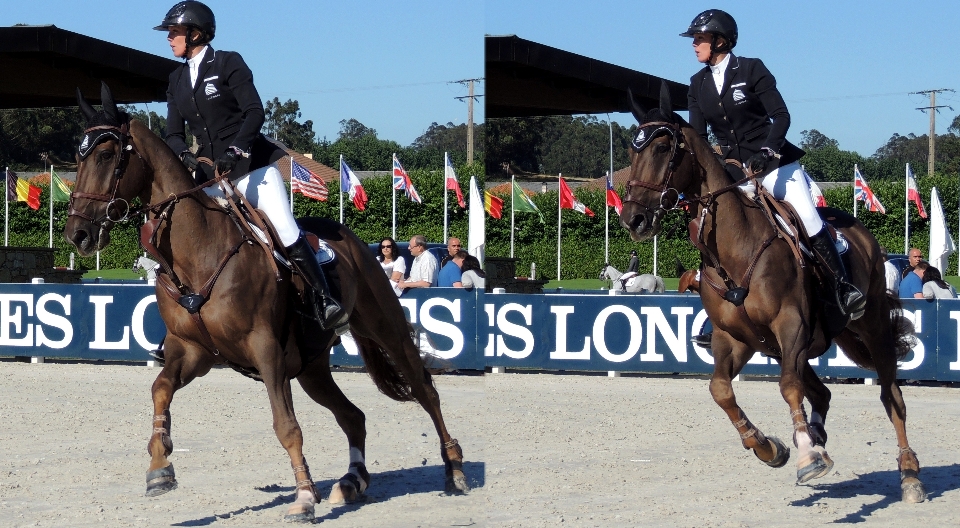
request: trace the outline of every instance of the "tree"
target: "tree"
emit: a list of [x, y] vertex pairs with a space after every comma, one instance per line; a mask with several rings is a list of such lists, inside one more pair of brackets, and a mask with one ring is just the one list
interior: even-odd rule
[[369, 136], [376, 138], [377, 134], [376, 130], [366, 126], [354, 118], [347, 120], [341, 120], [339, 123], [341, 127], [338, 136], [341, 139], [358, 139]]
[[0, 158], [14, 170], [43, 167], [41, 156], [44, 153], [53, 164], [61, 166], [74, 164], [75, 154], [79, 139], [83, 135], [84, 123], [79, 111], [73, 108], [37, 108], [35, 109], [12, 109], [0, 111]]
[[815, 129], [805, 130], [801, 132], [801, 139], [800, 148], [806, 151], [810, 151], [828, 147], [839, 149], [838, 141], [830, 138], [821, 133]]
[[[156, 112], [141, 110], [132, 105], [125, 105], [120, 109], [130, 115], [130, 117], [136, 119], [144, 124], [149, 126], [153, 132], [163, 139], [165, 137], [166, 123], [166, 118], [159, 116]], [[191, 136], [190, 141], [193, 141]]]
[[311, 119], [301, 123], [297, 121], [301, 116], [298, 100], [288, 100], [283, 104], [276, 97], [265, 105], [265, 115], [264, 134], [280, 141], [294, 150], [300, 152], [310, 152], [314, 144], [315, 133], [312, 128], [313, 124]]
[[960, 136], [960, 115], [957, 115], [953, 120], [951, 124], [948, 128], [948, 132], [954, 135]]

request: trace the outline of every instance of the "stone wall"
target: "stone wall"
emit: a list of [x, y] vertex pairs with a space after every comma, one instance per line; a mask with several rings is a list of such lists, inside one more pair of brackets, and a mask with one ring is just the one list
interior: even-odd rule
[[38, 247], [18, 247], [0, 246], [0, 283], [30, 283], [33, 278], [42, 278], [47, 283], [80, 283], [84, 272], [77, 270], [59, 269], [54, 267], [54, 249]]

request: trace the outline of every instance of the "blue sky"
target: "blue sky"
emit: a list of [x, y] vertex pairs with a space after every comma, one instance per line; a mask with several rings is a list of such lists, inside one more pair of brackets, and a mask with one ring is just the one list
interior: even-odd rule
[[[209, 0], [218, 20], [217, 48], [241, 52], [252, 69], [262, 98], [298, 99], [304, 118], [312, 120], [318, 137], [336, 138], [341, 119], [355, 118], [378, 131], [379, 136], [408, 145], [432, 123], [465, 123], [467, 106], [454, 97], [466, 95], [466, 87], [448, 82], [483, 76], [483, 34], [509, 34], [685, 83], [698, 68], [689, 40], [678, 36], [698, 12], [715, 6], [728, 10], [740, 23], [739, 55], [762, 58], [777, 78], [794, 120], [788, 138], [799, 143], [801, 130], [814, 128], [839, 141], [841, 148], [871, 155], [895, 133], [927, 134], [929, 117], [915, 108], [929, 105], [928, 97], [908, 93], [945, 87], [960, 90], [960, 71], [949, 27], [959, 10], [955, 1], [937, 0], [854, 2], [811, 0], [805, 2], [729, 1], [722, 3], [583, 0], [429, 0], [398, 2], [380, 0], [360, 2]], [[0, 24], [48, 24], [159, 55], [171, 56], [163, 34], [151, 30], [174, 2], [153, 0], [80, 2], [72, 0], [34, 0], [27, 2], [6, 2], [0, 13]], [[960, 93], [941, 93], [936, 102], [954, 107], [942, 109], [937, 119], [937, 133], [941, 135], [960, 110]], [[483, 121], [482, 97], [475, 109], [475, 122]], [[611, 116], [620, 123], [631, 123], [631, 116], [625, 114]], [[165, 107], [158, 102], [150, 108], [161, 113]], [[484, 84], [477, 84], [476, 93], [484, 94]]]
[[[792, 125], [787, 138], [798, 144], [801, 130], [816, 129], [839, 142], [841, 148], [870, 156], [895, 133], [923, 135], [929, 131], [929, 117], [915, 108], [929, 106], [929, 97], [907, 93], [932, 89], [951, 88], [959, 91], [937, 95], [937, 104], [951, 105], [937, 114], [937, 134], [943, 134], [960, 109], [960, 71], [952, 21], [960, 14], [960, 5], [954, 0], [877, 1], [863, 2], [809, 0], [802, 2], [762, 1], [693, 2], [614, 1], [610, 0], [570, 1], [485, 0], [485, 32], [494, 35], [515, 34], [523, 38], [684, 83], [701, 67], [694, 57], [690, 39], [678, 36], [698, 13], [708, 8], [723, 8], [737, 19], [740, 37], [735, 52], [743, 56], [761, 58], [776, 77], [791, 114]], [[612, 115], [613, 120], [626, 124], [634, 121], [628, 114]]]
[[[466, 123], [467, 105], [454, 97], [467, 95], [467, 87], [449, 81], [483, 77], [483, 3], [463, 0], [373, 1], [291, 1], [207, 0], [217, 17], [217, 35], [213, 43], [215, 48], [240, 52], [254, 73], [255, 82], [262, 99], [299, 100], [303, 119], [312, 119], [317, 136], [336, 140], [340, 120], [354, 118], [377, 130], [380, 137], [408, 145], [432, 123]], [[173, 59], [164, 34], [153, 30], [176, 0], [153, 0], [80, 2], [75, 0], [32, 0], [21, 2], [5, 2], [0, 12], [0, 27], [16, 24], [47, 24]], [[474, 121], [483, 121], [482, 97], [474, 109]], [[165, 116], [165, 103], [155, 103], [149, 108]], [[483, 83], [479, 83], [475, 93], [483, 94]]]

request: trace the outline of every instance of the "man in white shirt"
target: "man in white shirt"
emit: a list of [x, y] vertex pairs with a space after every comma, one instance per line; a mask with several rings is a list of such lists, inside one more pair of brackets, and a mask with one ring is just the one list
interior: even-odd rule
[[899, 296], [899, 290], [901, 278], [901, 274], [895, 265], [889, 261], [886, 248], [881, 247], [881, 253], [884, 259], [884, 264], [886, 289], [891, 292], [896, 296]]
[[398, 287], [404, 290], [411, 288], [422, 288], [435, 287], [437, 284], [438, 264], [436, 258], [426, 249], [426, 238], [422, 235], [416, 235], [409, 241], [409, 249], [414, 258], [410, 268], [409, 279], [399, 282]]

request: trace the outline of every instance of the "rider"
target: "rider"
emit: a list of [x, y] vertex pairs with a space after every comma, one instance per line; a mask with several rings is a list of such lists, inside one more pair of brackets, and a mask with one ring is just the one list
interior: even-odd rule
[[[199, 183], [212, 179], [212, 168], [198, 162], [198, 155], [213, 160], [219, 174], [228, 174], [232, 183], [251, 205], [264, 211], [274, 226], [282, 243], [304, 279], [312, 288], [314, 315], [326, 330], [346, 325], [348, 315], [331, 295], [323, 270], [292, 215], [283, 180], [274, 163], [286, 154], [259, 132], [266, 118], [261, 99], [253, 83], [252, 73], [238, 53], [214, 50], [209, 44], [214, 38], [216, 27], [213, 11], [200, 1], [181, 1], [170, 9], [156, 30], [167, 32], [167, 39], [176, 57], [185, 59], [184, 63], [170, 74], [167, 95], [168, 110], [166, 141]], [[185, 121], [198, 143], [197, 155], [188, 150], [185, 139]], [[215, 186], [204, 189], [210, 196], [226, 198], [220, 188]]]
[[[708, 124], [717, 139], [724, 157], [738, 161], [758, 175], [770, 170], [761, 184], [778, 199], [788, 201], [797, 212], [815, 250], [832, 272], [837, 303], [844, 314], [854, 314], [863, 310], [865, 303], [864, 295], [852, 284], [834, 243], [815, 207], [799, 160], [805, 153], [785, 139], [791, 120], [784, 101], [776, 87], [776, 81], [760, 59], [739, 57], [732, 53], [738, 38], [737, 22], [727, 13], [716, 8], [698, 14], [681, 36], [693, 38], [693, 47], [699, 61], [707, 66], [692, 76], [688, 96], [689, 121], [693, 128], [706, 140]], [[735, 179], [743, 178], [741, 172]]]

